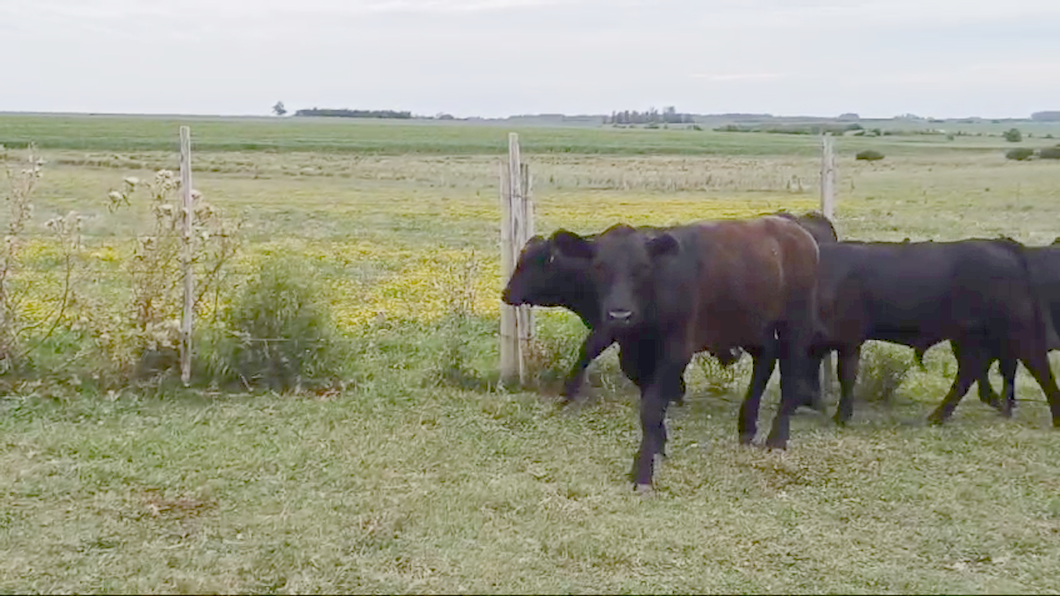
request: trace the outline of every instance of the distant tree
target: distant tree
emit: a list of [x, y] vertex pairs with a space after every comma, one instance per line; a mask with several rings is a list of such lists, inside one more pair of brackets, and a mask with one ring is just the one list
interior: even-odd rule
[[1024, 161], [1032, 158], [1035, 151], [1029, 148], [1022, 147], [1007, 151], [1005, 155], [1006, 158], [1011, 160]]
[[876, 161], [884, 159], [884, 154], [878, 151], [874, 150], [864, 150], [857, 153], [856, 156], [856, 160], [872, 161]]
[[357, 118], [402, 119], [412, 119], [412, 114], [408, 111], [378, 110], [323, 109], [317, 108], [310, 109], [300, 109], [295, 112], [295, 116], [302, 117], [334, 117]]
[[1043, 148], [1039, 150], [1039, 157], [1042, 159], [1047, 159], [1060, 160], [1060, 146], [1056, 147], [1049, 147]]
[[694, 117], [690, 114], [679, 113], [674, 106], [666, 106], [662, 112], [653, 107], [644, 112], [633, 110], [613, 111], [610, 116], [604, 116], [604, 124], [615, 124], [628, 125], [635, 124], [671, 124], [694, 123]]
[[1037, 121], [1046, 121], [1051, 122], [1060, 121], [1060, 111], [1044, 111], [1042, 112], [1037, 112], [1032, 114], [1031, 119]]
[[1004, 133], [1003, 135], [1006, 141], [1011, 142], [1022, 142], [1022, 134], [1017, 128], [1012, 128]]
[[287, 112], [287, 111], [282, 101], [278, 101], [272, 108], [273, 113], [278, 116], [284, 116]]

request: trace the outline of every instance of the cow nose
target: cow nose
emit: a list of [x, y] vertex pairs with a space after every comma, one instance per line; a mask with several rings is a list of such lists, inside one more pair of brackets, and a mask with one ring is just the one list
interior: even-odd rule
[[632, 312], [628, 310], [612, 310], [608, 312], [609, 317], [613, 320], [620, 321], [627, 321], [632, 317]]

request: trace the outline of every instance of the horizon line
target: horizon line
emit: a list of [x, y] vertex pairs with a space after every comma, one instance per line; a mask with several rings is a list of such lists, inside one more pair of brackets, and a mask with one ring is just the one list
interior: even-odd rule
[[[282, 116], [265, 113], [258, 114], [248, 113], [233, 114], [213, 113], [69, 111], [0, 110], [0, 115], [114, 117], [195, 118], [258, 118], [280, 120], [295, 118], [303, 118], [365, 120], [440, 120], [436, 115], [412, 114], [411, 118], [367, 118], [311, 116], [297, 116], [293, 113]], [[976, 115], [954, 116], [922, 116], [914, 114], [903, 114], [886, 117], [862, 116], [854, 111], [833, 115], [791, 114], [777, 114], [762, 112], [737, 112], [733, 111], [708, 113], [682, 112], [677, 113], [704, 118], [719, 118], [737, 116], [783, 119], [835, 119], [854, 120], [848, 115], [857, 115], [857, 120], [872, 121], [883, 121], [909, 119], [948, 121], [959, 120], [1014, 121], [1033, 120], [1033, 114], [1060, 110], [1040, 110], [1024, 116], [980, 116]], [[474, 120], [499, 121], [528, 118], [606, 118], [617, 112], [622, 112], [627, 110], [614, 110], [610, 113], [577, 113], [547, 112], [516, 114], [505, 116], [456, 116], [444, 111], [437, 114], [446, 114], [459, 121]], [[305, 108], [310, 109], [348, 109], [344, 108]], [[371, 111], [402, 111], [398, 110], [366, 110]], [[648, 110], [628, 110], [643, 113]]]

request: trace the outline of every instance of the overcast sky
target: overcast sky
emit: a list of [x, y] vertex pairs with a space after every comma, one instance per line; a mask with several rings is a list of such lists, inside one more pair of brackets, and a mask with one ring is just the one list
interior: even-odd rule
[[1025, 116], [1034, 111], [1060, 108], [1060, 0], [165, 0], [0, 0], [0, 110], [212, 114], [264, 114], [279, 99], [291, 110], [313, 106], [409, 110], [415, 113], [493, 116], [546, 112], [597, 113], [673, 105], [682, 113], [765, 112], [782, 115], [834, 115], [845, 112], [884, 117], [910, 112], [925, 116]]

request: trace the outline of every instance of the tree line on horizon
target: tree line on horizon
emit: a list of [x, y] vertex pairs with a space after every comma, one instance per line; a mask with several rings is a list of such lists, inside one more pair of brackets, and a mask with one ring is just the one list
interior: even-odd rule
[[604, 124], [672, 124], [695, 123], [692, 114], [678, 113], [674, 106], [668, 106], [660, 113], [656, 108], [651, 108], [647, 111], [641, 112], [634, 110], [615, 111], [609, 116], [604, 116]]
[[294, 115], [302, 117], [329, 117], [362, 118], [397, 119], [411, 119], [413, 114], [409, 111], [377, 110], [324, 109], [312, 108], [297, 110]]
[[[635, 110], [614, 111], [609, 115], [603, 115], [603, 124], [631, 125], [636, 124], [692, 124], [696, 121], [692, 114], [677, 112], [675, 106], [668, 106], [661, 112], [653, 107], [643, 112]], [[394, 119], [411, 119], [415, 117], [410, 111], [386, 110], [361, 110], [321, 108], [298, 109], [293, 115], [303, 117], [332, 117]], [[1029, 120], [1043, 122], [1060, 122], [1060, 110], [1033, 112]], [[726, 116], [733, 117], [739, 116], [771, 119], [775, 117], [768, 114], [718, 114], [722, 117]], [[273, 106], [272, 111], [276, 116], [285, 116], [288, 112], [281, 100]], [[837, 120], [859, 120], [857, 114], [841, 114]], [[455, 118], [448, 114], [437, 114], [433, 119], [449, 120]], [[921, 119], [911, 113], [896, 118], [904, 118]], [[945, 120], [929, 119], [940, 122]], [[428, 116], [420, 117], [433, 118]]]

